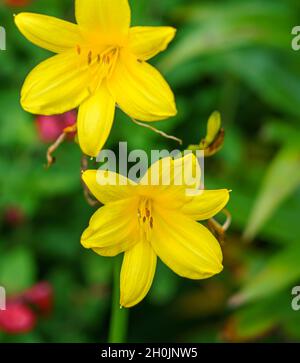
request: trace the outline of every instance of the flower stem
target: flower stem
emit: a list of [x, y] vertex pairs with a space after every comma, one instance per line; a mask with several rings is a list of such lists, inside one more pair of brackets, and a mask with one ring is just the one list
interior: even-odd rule
[[120, 306], [120, 290], [119, 286], [120, 282], [120, 274], [122, 262], [122, 256], [115, 257], [114, 266], [113, 291], [112, 302], [112, 306], [110, 326], [109, 335], [109, 343], [122, 343], [126, 342], [127, 331], [128, 321], [128, 309], [122, 308]]

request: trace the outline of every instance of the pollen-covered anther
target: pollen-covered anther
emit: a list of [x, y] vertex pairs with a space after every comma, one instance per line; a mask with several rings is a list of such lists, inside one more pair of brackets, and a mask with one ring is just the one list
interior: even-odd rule
[[150, 241], [151, 234], [153, 227], [154, 222], [152, 214], [152, 204], [151, 200], [143, 198], [140, 202], [139, 207], [137, 213], [140, 225], [140, 227], [143, 233], [146, 240]]
[[150, 228], [153, 229], [153, 217], [151, 217], [150, 220]]
[[88, 64], [89, 66], [92, 62], [92, 51], [89, 51], [88, 56]]

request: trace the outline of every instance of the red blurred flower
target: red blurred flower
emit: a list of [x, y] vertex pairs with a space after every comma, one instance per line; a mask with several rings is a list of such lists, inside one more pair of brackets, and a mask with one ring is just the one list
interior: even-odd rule
[[21, 295], [24, 299], [24, 301], [32, 305], [37, 308], [39, 312], [44, 314], [48, 314], [51, 312], [53, 305], [53, 290], [51, 285], [47, 282], [41, 282], [31, 288]]
[[0, 312], [0, 330], [10, 334], [26, 333], [30, 331], [34, 328], [36, 321], [36, 317], [32, 311], [25, 305], [19, 302], [11, 301], [7, 303], [6, 310]]
[[31, 0], [5, 0], [5, 4], [11, 6], [24, 6], [28, 5], [33, 1]]
[[6, 310], [0, 311], [0, 331], [10, 334], [20, 334], [29, 332], [34, 328], [36, 323], [38, 314], [48, 314], [51, 312], [53, 305], [53, 290], [51, 285], [47, 282], [40, 282], [24, 292], [16, 296], [9, 298], [9, 299], [6, 305]]
[[4, 219], [7, 224], [13, 227], [16, 227], [24, 223], [26, 217], [24, 213], [19, 206], [11, 206], [7, 208], [4, 213]]
[[[76, 123], [77, 115], [76, 111], [73, 110], [60, 115], [45, 116], [41, 115], [36, 117], [36, 123], [37, 129], [39, 136], [42, 141], [47, 143], [56, 141], [59, 136], [63, 133], [65, 128], [72, 126]], [[73, 139], [76, 133], [74, 132], [68, 134], [68, 138]]]

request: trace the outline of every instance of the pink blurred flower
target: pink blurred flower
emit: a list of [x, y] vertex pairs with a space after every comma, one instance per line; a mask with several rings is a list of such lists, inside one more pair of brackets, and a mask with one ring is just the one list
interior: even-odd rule
[[33, 1], [31, 0], [5, 0], [5, 4], [9, 6], [24, 6], [28, 5]]
[[53, 307], [53, 290], [51, 285], [47, 282], [40, 282], [28, 290], [23, 293], [22, 296], [26, 302], [32, 305], [37, 308], [39, 312], [45, 314], [49, 314], [51, 311]]
[[[76, 111], [72, 110], [63, 114], [57, 115], [48, 116], [40, 115], [36, 117], [36, 124], [39, 137], [43, 142], [47, 143], [56, 141], [59, 136], [63, 133], [64, 129], [75, 124], [77, 119], [77, 115]], [[73, 139], [76, 133], [75, 132], [68, 134], [68, 139]]]
[[29, 332], [34, 329], [37, 320], [38, 314], [48, 315], [52, 311], [53, 305], [53, 290], [51, 285], [47, 282], [40, 282], [27, 290], [15, 296], [9, 298], [6, 306], [6, 310], [0, 311], [0, 330], [8, 334], [21, 334]]
[[17, 227], [22, 224], [23, 224], [26, 218], [25, 214], [24, 213], [20, 207], [16, 206], [9, 206], [11, 207], [7, 207], [4, 213], [4, 219], [7, 224], [13, 227]]
[[23, 304], [19, 302], [12, 301], [7, 303], [6, 310], [0, 312], [0, 330], [1, 330], [7, 333], [12, 334], [26, 333], [30, 331], [34, 328], [36, 321], [36, 317], [30, 308]]

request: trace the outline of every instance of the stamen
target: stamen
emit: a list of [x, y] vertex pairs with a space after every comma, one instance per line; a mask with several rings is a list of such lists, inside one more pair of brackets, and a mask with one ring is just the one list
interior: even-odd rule
[[150, 226], [152, 230], [153, 228], [153, 217], [151, 217], [150, 220]]
[[[84, 62], [84, 65], [88, 67], [90, 75], [89, 76], [89, 88], [94, 92], [98, 90], [102, 83], [105, 78], [109, 78], [112, 74], [114, 70], [119, 57], [119, 48], [115, 46], [108, 47], [103, 51], [101, 51], [97, 48], [90, 48], [86, 49], [79, 45], [76, 45], [76, 50], [78, 55], [83, 55], [79, 59]], [[79, 65], [82, 66], [82, 64]]]
[[151, 236], [154, 223], [154, 220], [152, 214], [152, 201], [147, 198], [142, 198], [139, 204], [138, 210], [137, 212], [140, 226], [143, 237], [148, 241], [152, 240], [151, 239]]
[[88, 56], [88, 64], [89, 66], [92, 62], [92, 51], [89, 51]]

